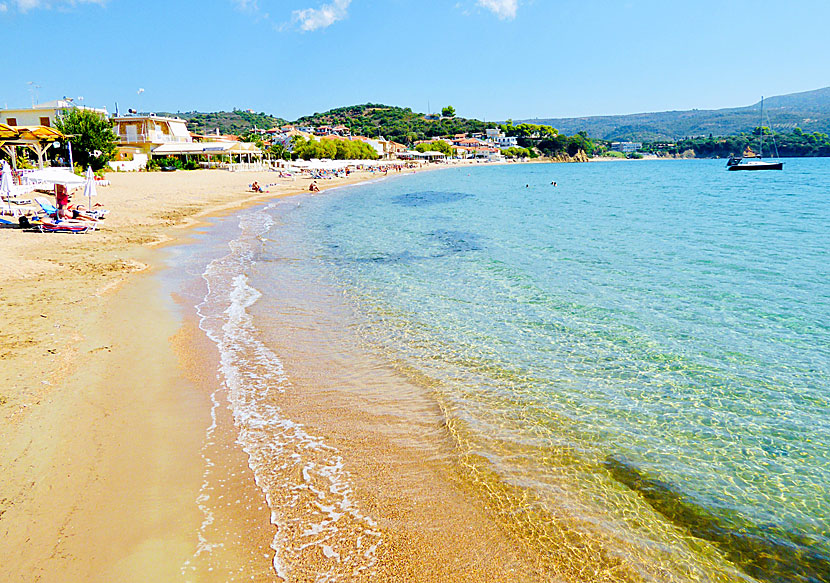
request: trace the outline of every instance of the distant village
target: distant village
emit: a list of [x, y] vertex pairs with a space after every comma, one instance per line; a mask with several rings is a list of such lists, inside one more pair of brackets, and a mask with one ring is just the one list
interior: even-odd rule
[[[343, 125], [302, 126], [291, 124], [267, 130], [254, 130], [262, 135], [266, 144], [278, 143], [290, 150], [294, 137], [326, 139], [333, 138], [362, 141], [372, 146], [380, 158], [385, 160], [398, 159], [415, 159], [427, 154], [434, 158], [439, 152], [422, 152], [411, 150], [404, 145], [381, 137], [373, 138], [362, 136], [353, 136], [349, 128]], [[452, 158], [463, 159], [473, 158], [491, 160], [503, 159], [500, 150], [517, 146], [517, 138], [505, 136], [502, 132], [496, 129], [487, 129], [484, 133], [458, 134], [453, 136], [416, 141], [414, 146], [442, 141], [448, 143], [452, 149]]]
[[[447, 158], [498, 161], [505, 159], [501, 150], [517, 146], [517, 138], [505, 135], [499, 129], [487, 129], [484, 133], [462, 134], [416, 142], [412, 150], [406, 145], [382, 138], [353, 135], [345, 125], [328, 126], [295, 125], [290, 124], [268, 129], [252, 128], [250, 134], [259, 134], [262, 144], [243, 141], [236, 135], [220, 135], [218, 129], [213, 133], [195, 133], [190, 131], [184, 119], [152, 114], [140, 114], [132, 110], [126, 115], [110, 115], [106, 108], [94, 108], [76, 103], [66, 98], [24, 108], [0, 110], [0, 123], [6, 128], [2, 148], [13, 157], [15, 146], [27, 146], [37, 155], [40, 167], [53, 141], [56, 147], [61, 137], [55, 129], [55, 121], [67, 110], [75, 108], [91, 110], [109, 118], [118, 140], [117, 153], [108, 165], [115, 171], [133, 171], [145, 168], [151, 160], [173, 157], [198, 159], [205, 168], [231, 163], [242, 165], [260, 165], [267, 159], [270, 146], [280, 143], [289, 154], [294, 147], [295, 137], [320, 140], [337, 139], [364, 142], [373, 148], [381, 161], [401, 160], [408, 161], [440, 161]], [[431, 149], [427, 145], [442, 140], [451, 147], [451, 154]], [[41, 139], [30, 131], [39, 127]]]

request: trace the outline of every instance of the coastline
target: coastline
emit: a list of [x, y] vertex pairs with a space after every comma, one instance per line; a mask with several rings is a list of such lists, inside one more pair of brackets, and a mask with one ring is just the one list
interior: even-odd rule
[[[261, 201], [306, 192], [311, 180], [282, 181], [268, 193], [256, 194], [246, 190], [251, 181], [275, 181], [273, 173], [234, 174], [215, 171], [170, 173], [111, 174], [112, 186], [99, 189], [98, 202], [113, 211], [94, 234], [62, 236], [3, 229], [0, 274], [2, 281], [2, 370], [0, 450], [0, 556], [0, 578], [6, 581], [59, 580], [169, 580], [189, 558], [202, 517], [194, 502], [202, 479], [200, 448], [211, 406], [198, 382], [204, 382], [205, 370], [194, 369], [192, 355], [182, 353], [183, 336], [194, 336], [161, 293], [156, 275], [162, 263], [162, 245], [183, 239], [208, 214], [227, 213]], [[322, 189], [365, 181], [374, 176], [357, 172], [352, 177], [321, 185]], [[240, 468], [241, 458], [227, 462]]]
[[[218, 356], [192, 316], [187, 316], [164, 294], [159, 278], [166, 244], [181, 243], [206, 217], [222, 215], [271, 199], [307, 192], [309, 179], [289, 182], [262, 195], [244, 191], [254, 179], [266, 184], [274, 174], [191, 172], [112, 175], [112, 186], [100, 190], [100, 202], [113, 210], [99, 232], [84, 236], [43, 235], [13, 230], [3, 231], [2, 288], [2, 417], [0, 467], [3, 477], [0, 498], [0, 554], [8, 558], [0, 566], [0, 578], [9, 581], [98, 580], [174, 580], [228, 581], [228, 573], [245, 573], [244, 580], [279, 580], [267, 557], [273, 530], [262, 494], [248, 468], [246, 456], [238, 447], [222, 447], [211, 453], [212, 475], [205, 469], [205, 447], [234, 445], [236, 438], [228, 409], [211, 403]], [[402, 519], [401, 537], [383, 550], [384, 578], [393, 580], [405, 572], [407, 580], [430, 580], [430, 573], [450, 571], [452, 528], [424, 534], [415, 526], [442, 513], [436, 505]], [[503, 537], [479, 504], [467, 502], [447, 476], [435, 478], [467, 513], [465, 524], [488, 529], [490, 539]], [[233, 534], [236, 542], [216, 551], [210, 563], [199, 561], [200, 537], [206, 528]], [[235, 503], [213, 509], [208, 523], [197, 501], [209, 481], [211, 488], [223, 487]], [[319, 186], [323, 189], [360, 183], [378, 176], [363, 173]], [[205, 435], [214, 413], [222, 430]], [[387, 516], [402, 512], [392, 500], [385, 501]], [[468, 573], [466, 580], [487, 580], [488, 573]], [[486, 562], [499, 571], [495, 556]]]

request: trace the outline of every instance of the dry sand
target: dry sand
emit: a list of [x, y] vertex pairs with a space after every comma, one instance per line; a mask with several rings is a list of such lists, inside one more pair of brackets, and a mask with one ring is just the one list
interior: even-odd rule
[[[192, 561], [203, 516], [196, 502], [204, 477], [204, 432], [210, 421], [210, 394], [216, 383], [216, 351], [192, 321], [180, 315], [154, 275], [161, 263], [160, 243], [185, 239], [188, 227], [209, 213], [229, 212], [261, 200], [308, 191], [309, 179], [278, 179], [274, 173], [199, 172], [111, 174], [112, 186], [100, 188], [98, 201], [112, 211], [98, 231], [87, 235], [43, 234], [0, 229], [0, 480], [0, 581], [223, 581], [234, 580], [277, 581], [268, 546], [275, 533], [262, 497], [234, 440], [232, 420], [221, 407], [217, 439], [228, 445], [213, 471], [229, 494], [242, 502], [234, 508], [216, 512], [214, 528], [227, 532], [228, 544], [216, 551], [223, 569]], [[377, 579], [406, 581], [527, 579], [534, 563], [495, 526], [486, 509], [417, 439], [404, 447], [380, 435], [360, 435], [360, 417], [346, 410], [340, 444], [348, 457], [378, 451], [367, 473], [354, 477], [360, 501], [380, 524], [386, 542], [379, 552]], [[247, 192], [247, 185], [252, 182], [281, 184], [262, 196]], [[351, 178], [320, 183], [323, 188], [362, 181], [371, 176], [355, 174]], [[306, 571], [297, 580], [313, 580], [313, 565]]]

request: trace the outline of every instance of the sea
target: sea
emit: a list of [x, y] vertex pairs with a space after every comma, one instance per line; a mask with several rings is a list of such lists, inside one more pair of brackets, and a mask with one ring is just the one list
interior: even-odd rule
[[[363, 461], [306, 426], [292, 411], [303, 410], [297, 390], [345, 391], [358, 402], [362, 391], [381, 392], [405, 415], [420, 416], [408, 385], [440, 413], [442, 454], [470, 495], [483, 501], [500, 528], [539, 556], [551, 579], [582, 581], [711, 581], [830, 582], [830, 159], [789, 159], [781, 172], [727, 172], [721, 160], [622, 161], [581, 164], [518, 164], [459, 167], [415, 174], [394, 173], [370, 183], [268, 202], [215, 220], [196, 237], [199, 251], [172, 250], [169, 264], [192, 279], [189, 307], [220, 356], [213, 406], [229, 410], [253, 476], [267, 499], [276, 534], [272, 543], [274, 573], [288, 580], [313, 556], [318, 580], [370, 579], [385, 542], [383, 525], [355, 492], [354, 479]], [[300, 360], [307, 372], [302, 379], [291, 377]], [[350, 381], [327, 382], [331, 369]]]

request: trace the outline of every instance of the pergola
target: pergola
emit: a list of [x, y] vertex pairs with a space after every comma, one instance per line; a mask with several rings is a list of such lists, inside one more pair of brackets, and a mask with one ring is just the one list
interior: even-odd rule
[[39, 170], [44, 168], [44, 155], [56, 140], [65, 140], [65, 135], [53, 128], [45, 126], [11, 126], [4, 124], [0, 124], [0, 148], [10, 156], [13, 166], [16, 170], [16, 156], [15, 147], [20, 146], [25, 146], [37, 154]]
[[204, 156], [210, 159], [216, 156], [238, 157], [241, 163], [245, 157], [250, 162], [255, 158], [262, 158], [262, 152], [255, 144], [244, 142], [225, 142], [215, 141], [213, 142], [195, 142], [163, 144], [153, 149], [151, 153], [153, 157], [164, 157], [173, 155], [189, 157], [190, 156]]

